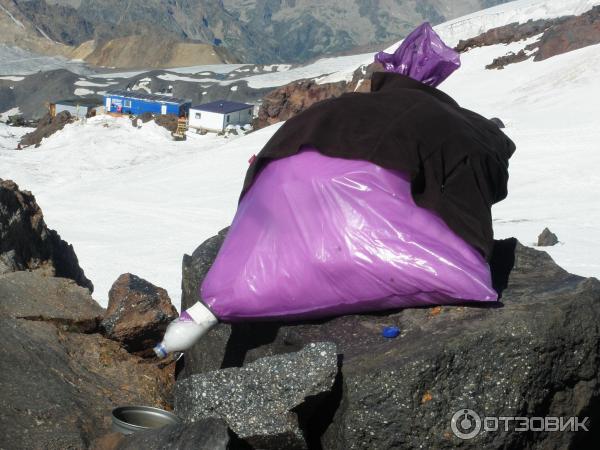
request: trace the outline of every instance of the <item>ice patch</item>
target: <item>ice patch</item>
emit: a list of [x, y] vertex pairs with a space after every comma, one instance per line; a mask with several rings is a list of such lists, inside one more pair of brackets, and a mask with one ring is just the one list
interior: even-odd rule
[[76, 88], [74, 91], [74, 95], [79, 96], [83, 96], [95, 94], [95, 92], [91, 90], [84, 88]]

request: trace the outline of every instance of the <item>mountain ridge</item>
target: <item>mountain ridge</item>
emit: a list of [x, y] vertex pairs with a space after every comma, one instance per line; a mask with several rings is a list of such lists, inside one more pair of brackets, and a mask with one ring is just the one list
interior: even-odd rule
[[[0, 14], [9, 12], [25, 25], [21, 33], [23, 41], [36, 41], [36, 45], [30, 45], [27, 49], [70, 56], [72, 50], [89, 41], [94, 41], [93, 48], [102, 48], [111, 40], [135, 36], [161, 36], [172, 42], [212, 46], [212, 51], [221, 57], [222, 62], [267, 63], [289, 62], [301, 63], [327, 55], [337, 55], [373, 45], [388, 43], [402, 38], [423, 21], [429, 21], [433, 24], [505, 2], [505, 0], [355, 0], [334, 4], [305, 0], [224, 0], [217, 2], [206, 0], [105, 0], [101, 2], [90, 0], [0, 0]], [[0, 18], [0, 44], [15, 40], [8, 37], [15, 27], [7, 31]], [[160, 49], [160, 45], [148, 40], [148, 54]], [[104, 61], [107, 66], [126, 67], [116, 63], [119, 59]], [[199, 56], [188, 65], [206, 63]], [[170, 67], [168, 58], [161, 67]], [[132, 50], [131, 57], [137, 56]]]

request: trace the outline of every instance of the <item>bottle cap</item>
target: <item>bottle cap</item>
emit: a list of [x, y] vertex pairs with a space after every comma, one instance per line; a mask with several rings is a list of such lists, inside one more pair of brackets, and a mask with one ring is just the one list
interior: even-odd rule
[[389, 327], [384, 327], [382, 331], [382, 336], [388, 338], [395, 338], [400, 334], [400, 330], [398, 327], [392, 326], [387, 326]]
[[161, 342], [160, 344], [156, 345], [153, 349], [155, 353], [158, 358], [162, 359], [166, 357], [168, 353], [166, 348], [165, 347]]
[[181, 316], [188, 316], [192, 318], [195, 323], [199, 324], [203, 324], [205, 323], [211, 326], [217, 323], [217, 318], [202, 302], [198, 301], [194, 305], [183, 312]]

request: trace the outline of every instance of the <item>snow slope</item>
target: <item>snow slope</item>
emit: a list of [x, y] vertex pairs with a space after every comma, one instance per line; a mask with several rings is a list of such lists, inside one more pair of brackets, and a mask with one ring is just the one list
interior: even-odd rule
[[228, 224], [233, 216], [248, 160], [264, 143], [279, 125], [233, 140], [211, 134], [203, 136], [191, 133], [185, 142], [174, 142], [167, 131], [151, 122], [138, 129], [132, 127], [129, 119], [99, 116], [82, 123], [74, 123], [44, 141], [40, 148], [14, 151], [18, 137], [8, 137], [8, 132], [16, 129], [0, 124], [0, 178], [14, 179], [21, 188], [33, 191], [49, 226], [59, 231], [61, 237], [73, 245], [83, 268], [95, 286], [94, 298], [103, 305], [107, 304], [109, 287], [121, 273], [131, 272], [167, 289], [175, 304], [179, 306], [182, 255], [193, 251], [200, 242]]
[[487, 71], [482, 67], [494, 57], [512, 48], [518, 50], [517, 44], [474, 49], [463, 56], [463, 67], [440, 86], [463, 105], [488, 117], [499, 116], [506, 124], [506, 133], [516, 142], [517, 150], [510, 162], [509, 193], [507, 199], [493, 207], [494, 229], [497, 238], [516, 236], [524, 244], [532, 245], [546, 225], [556, 234], [561, 242], [557, 246], [545, 248], [562, 267], [576, 274], [600, 277], [600, 243], [596, 237], [600, 221], [600, 202], [597, 197], [600, 183], [600, 118], [597, 109], [600, 99], [600, 45], [591, 46], [538, 62], [528, 61], [508, 66], [502, 70]]
[[[73, 244], [82, 266], [96, 287], [95, 299], [105, 305], [110, 284], [123, 272], [132, 272], [166, 288], [175, 304], [179, 305], [182, 255], [193, 251], [198, 244], [229, 224], [233, 216], [249, 157], [258, 151], [280, 125], [275, 125], [232, 141], [213, 135], [191, 135], [186, 142], [173, 143], [165, 130], [149, 123], [135, 130], [125, 118], [97, 117], [84, 124], [75, 123], [45, 141], [40, 148], [13, 152], [17, 137], [8, 135], [15, 129], [0, 128], [0, 178], [10, 178], [35, 194], [50, 227], [57, 229], [63, 238]], [[514, 236], [530, 246], [546, 225], [559, 236], [560, 244], [545, 249], [566, 269], [577, 274], [600, 277], [600, 243], [594, 235], [600, 221], [600, 206], [596, 192], [600, 186], [600, 120], [596, 110], [600, 100], [600, 44], [538, 62], [527, 61], [507, 66], [504, 70], [489, 71], [484, 68], [493, 58], [522, 48], [526, 42], [473, 49], [462, 56], [462, 67], [440, 86], [462, 105], [489, 117], [498, 116], [506, 123], [506, 133], [517, 143], [517, 151], [511, 160], [508, 198], [493, 208], [496, 237]], [[503, 5], [492, 9], [507, 22], [537, 14], [569, 14], [594, 2], [571, 1], [539, 2], [528, 0]], [[487, 11], [454, 22], [454, 39], [469, 37], [466, 30], [478, 32], [491, 21]]]
[[[570, 15], [578, 15], [589, 10], [594, 6], [600, 4], [600, 0], [554, 0], [550, 1], [536, 0], [519, 0], [502, 4], [445, 22], [434, 27], [435, 32], [439, 34], [446, 44], [452, 47], [456, 46], [460, 40], [474, 37], [490, 29], [516, 22], [523, 23], [528, 20], [547, 19]], [[335, 66], [337, 70], [323, 70], [319, 73], [331, 75], [319, 78], [318, 83], [334, 82], [344, 80], [348, 81], [352, 79], [352, 74], [359, 64], [372, 64], [374, 54], [365, 54], [352, 57], [340, 57]], [[389, 53], [393, 53], [403, 41], [400, 41], [383, 50]], [[322, 64], [326, 60], [319, 60], [315, 64]]]

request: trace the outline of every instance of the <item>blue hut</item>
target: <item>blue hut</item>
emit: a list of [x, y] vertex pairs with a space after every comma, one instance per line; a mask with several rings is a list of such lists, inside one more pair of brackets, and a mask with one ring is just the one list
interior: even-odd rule
[[169, 96], [122, 90], [108, 91], [104, 96], [104, 103], [106, 112], [112, 112], [138, 115], [147, 112], [155, 114], [171, 114], [179, 116], [187, 116], [192, 101]]

